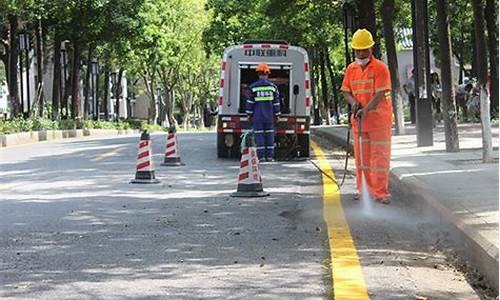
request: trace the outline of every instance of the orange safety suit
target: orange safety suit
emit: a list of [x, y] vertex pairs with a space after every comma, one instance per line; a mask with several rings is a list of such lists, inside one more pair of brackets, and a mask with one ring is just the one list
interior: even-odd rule
[[347, 67], [341, 89], [344, 92], [351, 93], [356, 100], [360, 103], [362, 107], [366, 107], [373, 98], [375, 93], [383, 91], [385, 98], [379, 103], [375, 109], [368, 112], [364, 117], [362, 121], [362, 139], [363, 169], [359, 157], [358, 122], [353, 114], [352, 119], [354, 137], [355, 158], [357, 169], [357, 185], [358, 191], [361, 191], [361, 172], [364, 171], [369, 193], [376, 198], [384, 198], [389, 196], [388, 188], [391, 147], [392, 107], [390, 73], [387, 66], [381, 61], [372, 56], [364, 71], [361, 66], [354, 62]]

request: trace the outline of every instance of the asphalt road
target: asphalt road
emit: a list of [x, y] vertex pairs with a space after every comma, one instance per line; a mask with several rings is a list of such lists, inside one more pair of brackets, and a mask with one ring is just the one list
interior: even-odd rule
[[[146, 185], [128, 183], [134, 177], [138, 136], [101, 139], [84, 139], [34, 144], [0, 149], [0, 298], [5, 299], [331, 299], [335, 293], [331, 269], [327, 227], [323, 218], [322, 182], [319, 171], [308, 161], [261, 164], [264, 189], [272, 194], [265, 198], [233, 198], [229, 195], [236, 190], [239, 162], [235, 160], [220, 160], [216, 158], [215, 133], [187, 133], [178, 135], [184, 167], [162, 167], [165, 135], [153, 135], [156, 176], [162, 183]], [[341, 191], [342, 204], [361, 263], [364, 281], [371, 299], [480, 299], [464, 276], [438, 247], [444, 237], [434, 231], [424, 212], [415, 210], [410, 199], [396, 193], [390, 206], [374, 204], [368, 209], [361, 202], [352, 200], [353, 178], [349, 175]], [[342, 160], [328, 144], [322, 144], [338, 177], [342, 174]]]

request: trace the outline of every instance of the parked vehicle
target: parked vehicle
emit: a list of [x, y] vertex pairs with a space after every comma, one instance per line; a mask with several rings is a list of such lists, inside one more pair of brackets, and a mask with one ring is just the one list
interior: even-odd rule
[[247, 86], [257, 80], [256, 68], [258, 64], [263, 62], [268, 64], [271, 70], [270, 80], [278, 86], [280, 97], [280, 104], [281, 114], [276, 125], [276, 146], [275, 151], [276, 159], [285, 159], [293, 157], [309, 157], [309, 149], [310, 107], [312, 102], [310, 76], [309, 72], [310, 68], [307, 52], [302, 48], [290, 45], [282, 41], [247, 41], [242, 44], [226, 48], [224, 52], [221, 67], [220, 91], [217, 126], [217, 153], [220, 158], [240, 157], [240, 137], [242, 133], [251, 129], [251, 125], [245, 112], [245, 106], [249, 91]]

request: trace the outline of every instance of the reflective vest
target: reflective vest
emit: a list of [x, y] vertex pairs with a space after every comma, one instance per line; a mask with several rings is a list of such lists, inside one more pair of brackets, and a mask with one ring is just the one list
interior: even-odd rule
[[[381, 61], [372, 56], [364, 71], [360, 65], [354, 62], [347, 67], [341, 89], [341, 91], [351, 93], [364, 108], [377, 93], [383, 90], [385, 99], [381, 101], [375, 109], [367, 113], [363, 122], [363, 126], [365, 130], [392, 127], [392, 111], [391, 82], [389, 68]], [[353, 118], [353, 125], [356, 129], [357, 121]]]
[[280, 115], [280, 98], [278, 89], [276, 85], [270, 81], [262, 78], [253, 83], [248, 86], [249, 92], [249, 96], [246, 102], [246, 113], [252, 117], [254, 122], [273, 123], [274, 117]]

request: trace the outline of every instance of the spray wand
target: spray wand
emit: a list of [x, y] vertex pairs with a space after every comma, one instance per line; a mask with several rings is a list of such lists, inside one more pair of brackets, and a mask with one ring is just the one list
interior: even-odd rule
[[363, 160], [362, 141], [362, 122], [363, 120], [361, 116], [359, 116], [358, 118], [357, 116], [358, 128], [358, 146], [359, 150], [358, 150], [360, 165], [361, 170], [364, 175], [364, 164]]

